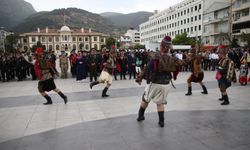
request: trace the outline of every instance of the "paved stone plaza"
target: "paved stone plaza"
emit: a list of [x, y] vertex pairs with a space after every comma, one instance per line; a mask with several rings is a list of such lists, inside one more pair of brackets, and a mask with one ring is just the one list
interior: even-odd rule
[[94, 86], [93, 90], [89, 90], [89, 81], [78, 83], [73, 79], [55, 79], [57, 86], [68, 96], [69, 102], [66, 106], [58, 95], [51, 93], [54, 104], [50, 106], [45, 106], [41, 104], [46, 101], [39, 94], [37, 90], [37, 81], [12, 82], [8, 83], [0, 83], [0, 150], [124, 150], [211, 150], [250, 150], [250, 86], [241, 86], [235, 83], [229, 90], [229, 97], [231, 101], [231, 105], [225, 106], [221, 106], [218, 99], [220, 95], [215, 78], [215, 72], [206, 72], [204, 81], [208, 88], [209, 95], [202, 95], [200, 86], [193, 83], [193, 95], [189, 97], [184, 96], [187, 89], [186, 80], [190, 73], [180, 73], [178, 81], [175, 82], [177, 89], [172, 88], [168, 100], [167, 110], [165, 113], [165, 128], [158, 128], [158, 116], [156, 112], [156, 107], [152, 102], [146, 112], [146, 120], [140, 124], [136, 120], [139, 106], [144, 85], [140, 86], [136, 84], [133, 80], [114, 81], [112, 86], [108, 93], [112, 96], [103, 100], [101, 97], [101, 92], [103, 85]]

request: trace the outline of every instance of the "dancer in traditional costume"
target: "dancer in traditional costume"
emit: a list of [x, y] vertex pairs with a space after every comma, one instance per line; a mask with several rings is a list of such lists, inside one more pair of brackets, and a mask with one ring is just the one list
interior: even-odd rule
[[235, 77], [235, 73], [234, 64], [232, 60], [228, 58], [227, 53], [228, 55], [228, 51], [227, 49], [222, 47], [223, 48], [220, 48], [218, 52], [220, 59], [217, 70], [218, 70], [216, 76], [216, 80], [217, 78], [219, 88], [222, 96], [219, 100], [222, 101], [221, 105], [228, 105], [230, 104], [227, 92], [226, 90], [231, 86], [231, 81], [233, 81]]
[[[143, 77], [147, 80], [147, 84], [143, 95], [138, 115], [137, 121], [141, 122], [141, 121], [145, 120], [144, 113], [150, 101], [153, 101], [157, 106], [157, 108], [159, 119], [158, 125], [161, 127], [164, 127], [164, 109], [165, 111], [164, 105], [167, 104], [167, 97], [170, 89], [170, 85], [172, 77], [172, 73], [177, 71], [178, 65], [179, 60], [175, 57], [173, 57], [169, 54], [171, 47], [172, 49], [171, 37], [167, 36], [162, 40], [160, 47], [160, 50], [149, 62], [143, 69], [136, 80], [140, 85]], [[174, 77], [175, 80], [177, 75], [177, 74], [175, 72]]]
[[204, 73], [201, 66], [202, 56], [201, 56], [197, 54], [196, 55], [196, 50], [194, 49], [192, 49], [189, 54], [189, 59], [187, 61], [190, 65], [191, 66], [191, 70], [192, 74], [190, 76], [187, 81], [188, 85], [188, 93], [186, 93], [186, 96], [188, 96], [192, 95], [192, 82], [197, 83], [199, 83], [201, 86], [203, 90], [201, 93], [204, 94], [208, 94], [207, 88], [206, 87], [203, 82], [202, 83], [204, 77]]
[[45, 53], [42, 52], [42, 48], [38, 48], [36, 51], [36, 60], [34, 68], [35, 68], [35, 71], [39, 80], [38, 85], [38, 90], [40, 93], [47, 101], [44, 105], [50, 105], [53, 103], [51, 97], [45, 93], [52, 90], [60, 95], [62, 99], [63, 99], [65, 104], [68, 102], [67, 96], [64, 95], [56, 86], [54, 82], [54, 79], [51, 72], [54, 71], [51, 69], [53, 69], [49, 60]]
[[110, 96], [106, 94], [108, 93], [107, 92], [112, 83], [112, 76], [113, 70], [114, 70], [116, 66], [115, 65], [114, 58], [115, 60], [115, 51], [111, 51], [107, 56], [106, 54], [106, 57], [103, 62], [103, 69], [98, 80], [99, 81], [95, 81], [91, 83], [90, 82], [90, 87], [92, 90], [93, 86], [94, 86], [101, 83], [105, 84], [105, 87], [102, 92], [102, 96], [103, 98], [108, 97]]

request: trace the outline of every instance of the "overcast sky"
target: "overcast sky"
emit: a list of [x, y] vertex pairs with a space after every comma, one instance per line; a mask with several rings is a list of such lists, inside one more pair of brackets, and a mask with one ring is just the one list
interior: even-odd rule
[[54, 9], [61, 8], [75, 7], [83, 9], [94, 13], [111, 12], [130, 13], [140, 11], [147, 11], [152, 12], [155, 10], [164, 10], [177, 3], [182, 1], [184, 0], [24, 0], [31, 3], [37, 12], [38, 11], [50, 11]]

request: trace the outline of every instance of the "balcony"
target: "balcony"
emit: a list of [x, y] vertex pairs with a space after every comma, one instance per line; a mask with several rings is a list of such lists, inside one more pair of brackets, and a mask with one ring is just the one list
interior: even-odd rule
[[240, 11], [244, 9], [246, 9], [250, 7], [250, 2], [245, 2], [247, 3], [242, 3], [238, 6], [237, 7], [233, 7], [232, 10], [234, 12]]
[[238, 23], [248, 21], [250, 20], [250, 15], [245, 15], [247, 16], [241, 16], [233, 19], [233, 23]]
[[227, 17], [221, 18], [216, 18], [212, 20], [209, 20], [203, 23], [205, 24], [203, 25], [214, 24], [222, 22], [228, 21], [228, 17], [229, 19], [228, 15]]
[[228, 33], [226, 32], [224, 32], [216, 30], [210, 30], [212, 31], [208, 31], [202, 35], [205, 36], [211, 36], [220, 35], [224, 35]]

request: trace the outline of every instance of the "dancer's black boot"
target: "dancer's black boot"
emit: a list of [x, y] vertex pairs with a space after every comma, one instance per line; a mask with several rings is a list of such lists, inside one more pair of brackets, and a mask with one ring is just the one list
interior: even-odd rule
[[222, 97], [218, 99], [219, 101], [223, 101], [224, 99], [223, 95], [220, 96]]
[[68, 100], [66, 95], [64, 95], [61, 91], [58, 93], [61, 97], [62, 98], [63, 98], [65, 104], [67, 104]]
[[223, 95], [224, 102], [220, 104], [223, 105], [229, 105], [230, 104], [229, 100], [228, 95]]
[[188, 87], [188, 93], [184, 94], [187, 96], [193, 95], [192, 94], [192, 87]]
[[51, 105], [52, 104], [52, 100], [50, 96], [46, 95], [44, 97], [47, 101], [48, 102], [42, 104], [46, 105]]
[[208, 93], [207, 89], [205, 85], [202, 85], [203, 92], [200, 93], [204, 94], [208, 94]]
[[100, 83], [97, 81], [92, 82], [90, 84], [90, 88], [92, 89], [94, 85], [96, 85]]
[[137, 122], [138, 120], [139, 122], [145, 120], [144, 114], [145, 110], [145, 109], [146, 108], [140, 107], [138, 114]]
[[158, 112], [159, 120], [158, 124], [159, 124], [160, 127], [164, 127], [164, 111], [160, 112]]
[[108, 87], [105, 87], [102, 92], [102, 96], [103, 98], [108, 97], [110, 96], [106, 94], [108, 90]]

